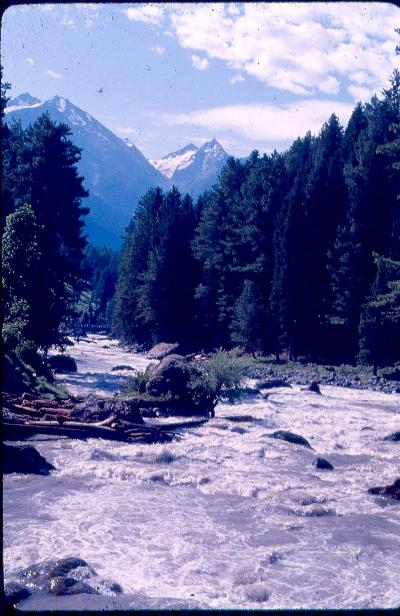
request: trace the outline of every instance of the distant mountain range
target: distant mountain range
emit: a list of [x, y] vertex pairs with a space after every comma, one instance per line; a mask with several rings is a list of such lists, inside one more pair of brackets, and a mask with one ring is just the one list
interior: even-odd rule
[[187, 192], [196, 198], [205, 190], [211, 187], [216, 181], [224, 163], [228, 157], [228, 155], [216, 139], [214, 139], [205, 143], [200, 147], [190, 144], [158, 160], [151, 161], [153, 165], [183, 192]]
[[149, 188], [159, 186], [165, 190], [174, 185], [184, 192], [189, 192], [195, 199], [202, 192], [214, 184], [228, 155], [215, 139], [198, 147], [191, 144], [156, 161], [149, 161], [129, 139], [121, 139], [92, 116], [75, 105], [65, 98], [58, 96], [43, 102], [28, 93], [24, 93], [10, 101], [6, 109], [6, 119], [9, 123], [14, 120], [19, 121], [24, 128], [46, 111], [54, 121], [66, 123], [72, 131], [71, 140], [83, 150], [78, 172], [86, 178], [84, 184], [91, 194], [85, 203], [91, 210], [86, 222], [86, 230], [92, 243], [99, 245], [107, 245], [115, 248], [121, 246], [121, 235], [128, 224], [140, 198]]

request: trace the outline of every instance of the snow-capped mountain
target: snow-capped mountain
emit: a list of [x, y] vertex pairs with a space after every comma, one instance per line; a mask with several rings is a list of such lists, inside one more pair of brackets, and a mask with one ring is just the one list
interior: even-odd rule
[[44, 112], [48, 112], [53, 121], [66, 123], [72, 131], [71, 139], [82, 151], [79, 171], [85, 179], [84, 186], [90, 191], [90, 197], [84, 201], [91, 211], [87, 218], [86, 228], [90, 241], [96, 244], [102, 244], [116, 247], [121, 244], [121, 234], [129, 222], [136, 207], [138, 199], [151, 187], [159, 186], [165, 189], [169, 187], [169, 180], [152, 166], [134, 144], [117, 136], [88, 113], [78, 107], [65, 98], [58, 96], [43, 102], [26, 92], [10, 101], [6, 111], [6, 121], [19, 120], [23, 127], [34, 121]]
[[151, 161], [155, 167], [170, 179], [171, 183], [175, 185], [183, 192], [188, 192], [193, 198], [197, 198], [203, 191], [209, 189], [215, 183], [228, 155], [216, 139], [214, 139], [205, 143], [200, 147], [190, 144], [156, 161]]
[[166, 155], [158, 160], [150, 160], [151, 163], [164, 175], [169, 178], [173, 177], [175, 171], [184, 169], [194, 162], [198, 147], [193, 144], [189, 144], [184, 147], [176, 151]]

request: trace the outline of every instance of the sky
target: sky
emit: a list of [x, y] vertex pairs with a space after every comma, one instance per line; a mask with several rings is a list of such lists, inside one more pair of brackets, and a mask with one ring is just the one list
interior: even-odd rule
[[199, 144], [216, 137], [230, 155], [245, 156], [254, 149], [264, 152], [284, 149], [309, 130], [315, 135], [333, 111], [345, 125], [357, 101], [365, 102], [385, 87], [394, 68], [400, 68], [400, 56], [394, 53], [400, 37], [394, 30], [400, 27], [400, 9], [393, 4], [382, 2], [356, 3], [318, 2], [280, 3], [251, 3], [44, 4], [11, 6], [3, 15], [1, 27], [1, 56], [5, 80], [12, 83], [10, 97], [27, 92], [43, 101], [59, 94], [85, 110], [121, 137], [128, 137], [148, 158], [156, 159], [189, 143]]

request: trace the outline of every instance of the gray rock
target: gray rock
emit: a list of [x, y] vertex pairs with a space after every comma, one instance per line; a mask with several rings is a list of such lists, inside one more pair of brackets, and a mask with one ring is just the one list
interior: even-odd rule
[[47, 461], [33, 446], [19, 446], [3, 444], [3, 473], [7, 474], [16, 472], [20, 473], [48, 475], [51, 470], [54, 470], [54, 466]]
[[269, 435], [271, 439], [272, 438], [303, 446], [312, 449], [312, 448], [308, 441], [304, 437], [288, 431], [279, 430]]
[[313, 463], [316, 468], [320, 470], [334, 470], [334, 466], [327, 460], [324, 458], [318, 457]]
[[67, 557], [55, 560], [48, 560], [33, 564], [19, 572], [20, 578], [32, 581], [38, 579], [48, 579], [65, 576], [78, 567], [89, 567], [86, 561], [77, 557]]
[[16, 605], [20, 601], [29, 597], [31, 593], [29, 589], [16, 582], [11, 582], [6, 584], [4, 590], [4, 598], [6, 607], [11, 607]]
[[48, 362], [50, 366], [54, 371], [59, 372], [77, 372], [77, 365], [75, 359], [68, 355], [59, 354], [57, 355], [53, 355], [48, 358]]
[[400, 431], [396, 431], [398, 432], [395, 432], [386, 436], [383, 440], [388, 441], [393, 441], [397, 442], [400, 441]]
[[400, 500], [400, 479], [396, 479], [393, 484], [384, 486], [373, 487], [367, 490], [369, 494], [385, 496], [386, 497], [390, 497], [397, 500]]
[[177, 351], [179, 347], [179, 343], [158, 343], [148, 351], [147, 356], [150, 359], [156, 359], [160, 360], [169, 355]]
[[83, 402], [75, 406], [71, 413], [71, 418], [75, 418], [84, 421], [101, 421], [107, 418], [111, 415], [115, 415], [135, 423], [144, 423], [138, 407], [136, 398], [129, 399], [109, 398], [103, 398], [92, 395], [86, 398]]
[[[48, 560], [37, 563], [16, 572], [17, 580], [8, 585], [9, 602], [20, 600], [29, 596], [32, 592], [37, 591], [45, 592], [53, 595], [100, 594], [99, 588], [107, 589], [116, 594], [122, 594], [122, 587], [115, 582], [101, 579], [97, 575], [94, 569], [88, 565], [85, 560], [75, 557], [68, 557], [55, 560]], [[92, 585], [86, 582], [88, 578]]]
[[303, 388], [303, 390], [308, 391], [319, 394], [321, 394], [320, 388], [318, 383], [317, 381], [313, 381], [305, 388]]
[[126, 370], [132, 371], [136, 371], [134, 370], [136, 369], [129, 365], [121, 364], [123, 365], [118, 365], [114, 366], [111, 370], [112, 372], [117, 371], [121, 371], [123, 370], [128, 371]]
[[85, 594], [101, 594], [86, 583], [82, 581], [77, 580], [73, 579], [75, 578], [58, 576], [51, 579], [49, 585], [49, 590], [52, 594], [57, 595], [71, 595], [84, 593]]
[[261, 381], [256, 384], [257, 389], [264, 389], [280, 387], [287, 387], [291, 388], [291, 387], [290, 383], [283, 379], [268, 379], [270, 380]]
[[146, 385], [146, 392], [151, 395], [156, 396], [160, 396], [169, 393], [174, 396], [183, 397], [187, 396], [187, 388], [189, 381], [193, 375], [198, 374], [198, 372], [184, 356], [173, 354], [164, 358], [154, 369]]

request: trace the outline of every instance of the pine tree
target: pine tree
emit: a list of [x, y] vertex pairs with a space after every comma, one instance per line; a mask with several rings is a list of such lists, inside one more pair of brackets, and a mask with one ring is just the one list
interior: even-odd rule
[[237, 344], [242, 347], [245, 351], [254, 353], [262, 348], [263, 337], [262, 322], [262, 307], [260, 294], [254, 282], [250, 280], [246, 279], [243, 285], [243, 290], [236, 302], [234, 308], [231, 326], [231, 336], [232, 342]]
[[63, 342], [60, 325], [70, 312], [78, 293], [81, 276], [81, 262], [86, 241], [82, 236], [83, 216], [89, 211], [81, 206], [81, 201], [87, 194], [82, 185], [83, 178], [79, 177], [77, 170], [80, 152], [68, 138], [70, 131], [67, 126], [54, 124], [45, 114], [24, 131], [17, 125], [12, 126], [9, 132], [3, 166], [3, 188], [6, 205], [6, 213], [18, 211], [28, 203], [34, 213], [37, 235], [36, 241], [41, 255], [40, 275], [34, 276], [35, 294], [34, 303], [28, 307], [36, 314], [31, 318], [35, 325], [34, 339], [38, 346], [46, 351], [51, 345]]
[[374, 258], [377, 272], [370, 296], [362, 307], [360, 326], [360, 341], [359, 362], [366, 364], [374, 364], [373, 372], [376, 376], [378, 366], [384, 366], [390, 364], [399, 359], [400, 355], [400, 262], [380, 256], [375, 253]]
[[140, 200], [132, 220], [126, 230], [122, 252], [118, 281], [116, 288], [113, 322], [113, 326], [117, 334], [124, 342], [144, 344], [149, 343], [152, 338], [148, 321], [143, 316], [140, 305], [142, 289], [148, 267], [149, 255], [155, 246], [156, 234], [156, 227], [165, 194], [159, 187], [148, 191]]
[[303, 265], [308, 243], [310, 239], [307, 233], [307, 222], [305, 214], [305, 201], [306, 187], [311, 170], [312, 160], [311, 156], [314, 140], [309, 132], [303, 139], [298, 138], [287, 152], [285, 158], [288, 188], [283, 205], [277, 217], [273, 242], [274, 250], [274, 265], [270, 300], [270, 304], [275, 326], [276, 346], [276, 353], [284, 349], [288, 349], [290, 358], [304, 352], [308, 344], [308, 338], [304, 330], [304, 324], [306, 320], [308, 311], [307, 300], [303, 287]]

